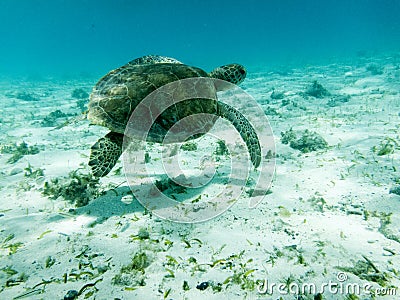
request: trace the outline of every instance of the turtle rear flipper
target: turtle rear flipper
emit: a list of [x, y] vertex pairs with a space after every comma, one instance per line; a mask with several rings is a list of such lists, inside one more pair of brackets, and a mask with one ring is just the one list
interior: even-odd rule
[[247, 146], [253, 166], [256, 168], [258, 167], [261, 161], [261, 147], [259, 143], [257, 135], [253, 127], [243, 114], [234, 108], [222, 102], [218, 101], [217, 115], [229, 121], [233, 124], [240, 134]]
[[124, 135], [119, 133], [113, 132], [109, 132], [108, 134], [98, 140], [91, 148], [90, 160], [88, 164], [92, 168], [92, 172], [95, 177], [103, 177], [107, 175], [112, 169], [115, 165], [122, 153], [123, 139]]

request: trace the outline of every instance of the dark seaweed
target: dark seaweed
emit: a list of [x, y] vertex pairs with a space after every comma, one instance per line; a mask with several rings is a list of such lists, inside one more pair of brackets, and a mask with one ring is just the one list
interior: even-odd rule
[[275, 90], [271, 93], [270, 98], [276, 100], [283, 99], [285, 95], [284, 94], [283, 92], [278, 92]]
[[330, 107], [335, 107], [341, 105], [343, 103], [349, 102], [350, 98], [350, 95], [336, 95], [329, 100], [327, 104]]
[[163, 192], [169, 189], [170, 189], [171, 192], [176, 193], [185, 193], [187, 189], [185, 188], [187, 187], [178, 184], [173, 180], [170, 178], [165, 177], [160, 180], [156, 180], [155, 182], [155, 186], [157, 187], [159, 191]]
[[323, 98], [326, 96], [330, 95], [330, 94], [327, 89], [324, 88], [318, 81], [314, 81], [306, 90], [305, 93], [306, 95], [315, 97], [316, 98]]
[[396, 186], [390, 189], [389, 193], [391, 194], [395, 194], [400, 196], [400, 185]]
[[281, 142], [284, 144], [289, 144], [291, 148], [299, 150], [304, 153], [325, 149], [328, 147], [328, 143], [318, 134], [310, 131], [306, 129], [301, 134], [300, 138], [297, 138], [297, 134], [291, 129], [285, 132], [281, 132]]
[[67, 117], [67, 115], [60, 110], [57, 110], [50, 113], [42, 120], [41, 125], [41, 126], [46, 127], [53, 127], [58, 125], [58, 119]]
[[381, 66], [375, 63], [372, 63], [368, 65], [367, 64], [366, 69], [367, 71], [371, 72], [372, 75], [379, 75], [383, 74], [384, 70], [385, 69]]
[[224, 140], [218, 140], [217, 143], [217, 147], [214, 153], [217, 155], [228, 155], [229, 153], [229, 149], [228, 149]]
[[26, 91], [22, 92], [18, 92], [15, 96], [15, 98], [26, 101], [40, 101], [40, 97], [37, 95], [33, 93], [25, 92]]
[[99, 188], [99, 178], [94, 177], [91, 173], [87, 174], [82, 174], [77, 170], [73, 170], [75, 171], [70, 172], [68, 177], [61, 177], [52, 179], [44, 183], [43, 191], [43, 195], [48, 196], [49, 198], [54, 200], [61, 196], [66, 200], [69, 201], [79, 207], [87, 205], [91, 199], [101, 195], [101, 193], [98, 188]]
[[87, 99], [89, 98], [89, 94], [84, 90], [81, 88], [77, 88], [79, 89], [74, 89], [71, 94], [71, 98], [72, 97], [76, 99]]
[[10, 158], [9, 158], [7, 162], [13, 164], [20, 160], [24, 155], [31, 155], [38, 154], [40, 151], [39, 147], [35, 145], [33, 146], [29, 146], [26, 142], [22, 141], [18, 146], [16, 143], [9, 145], [5, 145], [0, 148], [0, 153], [7, 154], [12, 154], [14, 155]]
[[181, 149], [185, 151], [193, 151], [197, 150], [197, 144], [193, 142], [187, 142], [183, 144], [182, 143]]

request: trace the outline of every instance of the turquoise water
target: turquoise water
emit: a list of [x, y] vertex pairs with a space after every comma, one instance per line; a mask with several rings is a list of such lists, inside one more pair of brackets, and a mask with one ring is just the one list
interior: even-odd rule
[[[175, 1], [134, 0], [0, 0], [0, 230], [0, 300], [19, 299], [155, 299], [219, 300], [224, 299], [325, 299], [399, 299], [400, 265], [400, 0], [319, 0]], [[193, 124], [181, 131], [184, 135], [199, 124], [198, 98], [215, 95], [199, 78], [188, 78], [195, 86], [177, 83], [177, 90], [162, 87], [137, 106], [132, 105], [145, 86], [146, 75], [140, 78], [124, 98], [124, 85], [94, 86], [105, 73], [147, 53], [168, 56], [209, 71], [218, 66], [234, 62], [245, 65], [248, 76], [239, 87], [217, 93], [218, 100], [235, 108], [235, 113], [222, 104], [206, 108], [225, 116], [237, 116], [229, 121], [218, 120], [206, 135], [183, 144], [165, 145], [133, 141], [107, 176], [94, 178], [90, 162], [109, 129], [85, 118], [90, 97], [92, 105], [103, 94], [117, 95], [104, 105], [111, 116], [117, 108], [149, 108], [152, 112], [136, 109], [127, 130], [146, 128], [146, 116], [154, 117], [171, 100], [192, 95], [195, 106]], [[230, 122], [240, 129], [254, 127], [262, 148], [262, 162], [258, 168], [246, 164], [247, 148]], [[177, 112], [187, 112], [181, 107], [165, 123], [182, 118]], [[114, 149], [121, 137], [114, 134]], [[251, 132], [249, 140], [258, 148]], [[116, 111], [115, 121], [123, 120]], [[298, 292], [306, 286], [310, 292]]]
[[109, 70], [145, 54], [157, 54], [175, 57], [182, 61], [208, 69], [234, 61], [239, 62], [249, 67], [325, 63], [337, 60], [347, 60], [357, 56], [398, 50], [400, 45], [400, 0], [348, 0], [324, 1], [318, 0], [232, 1], [178, 1], [79, 0], [0, 0], [0, 75], [72, 76], [87, 75], [100, 76]]

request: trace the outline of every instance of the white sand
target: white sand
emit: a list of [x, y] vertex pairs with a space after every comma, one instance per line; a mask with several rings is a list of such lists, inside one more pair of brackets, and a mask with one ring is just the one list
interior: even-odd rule
[[[66, 113], [80, 113], [70, 92], [79, 86], [89, 91], [94, 82], [42, 82], [4, 81], [0, 83], [1, 123], [0, 145], [25, 142], [43, 147], [38, 154], [25, 156], [14, 164], [6, 163], [12, 154], [1, 154], [0, 193], [0, 299], [12, 299], [32, 290], [26, 299], [62, 299], [68, 290], [79, 290], [87, 284], [96, 282], [95, 287], [89, 285], [78, 299], [98, 299], [201, 299], [295, 299], [295, 295], [280, 294], [276, 288], [273, 296], [259, 294], [251, 285], [257, 280], [279, 283], [315, 284], [318, 288], [326, 282], [340, 283], [341, 267], [349, 268], [364, 264], [368, 277], [347, 270], [345, 284], [371, 285], [371, 290], [392, 288], [399, 296], [400, 270], [400, 196], [388, 193], [399, 177], [400, 146], [391, 154], [379, 156], [371, 150], [386, 138], [392, 138], [399, 144], [400, 109], [399, 90], [400, 69], [393, 59], [376, 60], [385, 67], [383, 75], [371, 75], [365, 68], [366, 64], [320, 66], [294, 70], [285, 76], [270, 72], [249, 74], [242, 87], [260, 103], [263, 108], [274, 107], [280, 115], [268, 115], [276, 141], [276, 172], [270, 194], [254, 209], [248, 208], [249, 198], [245, 192], [229, 211], [214, 219], [198, 224], [180, 224], [162, 220], [146, 212], [136, 200], [128, 204], [131, 193], [123, 174], [116, 175], [114, 171], [101, 180], [101, 187], [108, 192], [83, 207], [70, 211], [75, 206], [62, 199], [51, 200], [42, 194], [43, 182], [69, 173], [87, 164], [90, 146], [108, 130], [90, 125], [86, 121], [57, 130], [39, 124], [49, 112], [59, 109]], [[331, 146], [328, 150], [303, 154], [281, 143], [280, 133], [291, 128], [295, 130], [309, 129], [322, 135]], [[326, 104], [331, 97], [304, 99], [300, 94], [313, 80], [317, 80], [333, 94], [351, 94], [350, 101], [331, 108]], [[145, 252], [149, 262], [142, 273], [133, 271], [124, 275], [126, 284], [115, 285], [113, 279], [130, 262], [134, 254]], [[185, 152], [187, 161], [215, 151], [215, 140], [199, 139], [197, 152]], [[41, 101], [25, 101], [5, 96], [16, 91], [28, 91], [41, 95]], [[29, 165], [44, 169], [44, 178], [25, 178], [23, 170]], [[222, 180], [217, 181], [201, 193], [219, 194], [225, 187]], [[286, 94], [284, 98], [293, 102], [282, 107], [282, 100], [269, 99], [273, 88]], [[325, 289], [324, 299], [346, 299], [346, 292], [331, 293]], [[204, 292], [196, 288], [199, 283], [210, 281], [215, 289], [221, 284], [220, 292], [209, 286]], [[134, 239], [141, 227], [148, 231], [151, 239]], [[162, 173], [154, 158], [149, 165], [156, 177]], [[152, 158], [157, 157], [160, 148], [154, 144], [149, 151]], [[382, 227], [383, 213], [390, 214], [390, 223]], [[374, 275], [386, 279], [377, 284]], [[361, 291], [360, 299], [372, 298]], [[378, 298], [397, 299], [392, 295]], [[49, 283], [36, 286], [44, 280]], [[309, 295], [301, 299], [314, 299]], [[182, 287], [187, 281], [187, 291]]]

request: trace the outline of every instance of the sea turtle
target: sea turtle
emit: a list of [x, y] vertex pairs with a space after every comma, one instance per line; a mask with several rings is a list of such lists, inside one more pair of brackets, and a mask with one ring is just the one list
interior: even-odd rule
[[[91, 123], [107, 127], [111, 130], [108, 134], [98, 140], [91, 148], [89, 164], [92, 170], [93, 176], [102, 177], [108, 174], [116, 163], [123, 151], [123, 144], [124, 132], [129, 118], [134, 110], [143, 99], [158, 88], [174, 81], [189, 78], [215, 78], [224, 80], [234, 84], [240, 84], [246, 77], [246, 71], [244, 67], [238, 64], [231, 64], [219, 67], [208, 73], [199, 68], [186, 65], [175, 59], [156, 55], [148, 55], [136, 59], [110, 72], [100, 79], [93, 89], [90, 98], [87, 117]], [[156, 119], [147, 135], [147, 141], [162, 142], [167, 132], [175, 123], [183, 118], [194, 114], [205, 113], [213, 116], [213, 119], [205, 118], [206, 128], [210, 129], [218, 118], [221, 117], [231, 122], [239, 132], [246, 144], [254, 167], [258, 167], [261, 160], [261, 148], [255, 130], [249, 122], [239, 111], [228, 105], [216, 100], [216, 92], [227, 88], [222, 85], [217, 86], [213, 84], [208, 89], [211, 99], [189, 99], [170, 106]], [[196, 138], [202, 134], [195, 134], [188, 139]]]

